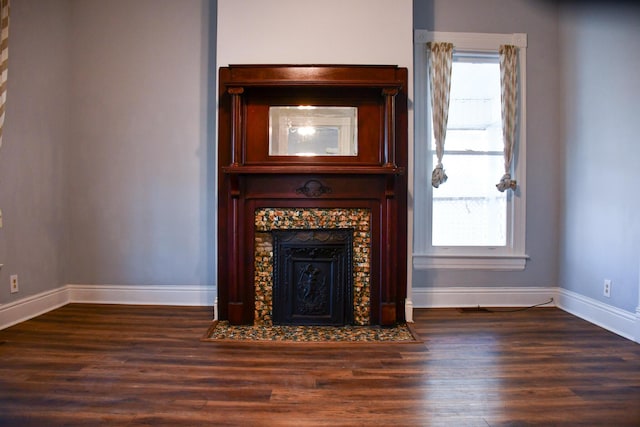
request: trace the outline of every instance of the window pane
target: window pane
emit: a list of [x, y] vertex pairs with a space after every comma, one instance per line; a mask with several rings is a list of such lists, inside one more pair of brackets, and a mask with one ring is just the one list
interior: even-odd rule
[[[454, 53], [454, 61], [452, 65], [451, 89], [447, 131], [445, 145], [445, 150], [501, 151], [503, 149], [501, 121], [500, 72], [497, 55], [472, 58], [468, 56], [458, 57]], [[431, 149], [435, 149], [434, 141]]]
[[505, 246], [507, 241], [507, 196], [495, 188], [503, 170], [500, 86], [500, 72], [497, 54], [477, 56], [466, 54], [453, 55], [449, 116], [443, 161], [449, 180], [433, 192], [432, 246]]
[[443, 161], [449, 179], [446, 183], [433, 190], [432, 245], [437, 246], [506, 246], [507, 225], [506, 216], [506, 193], [498, 192], [494, 184], [500, 179], [498, 175], [503, 161], [502, 155], [453, 155], [449, 154]]
[[490, 128], [483, 130], [461, 130], [448, 128], [446, 136], [445, 152], [448, 151], [485, 151], [502, 152], [503, 148], [502, 135], [502, 128]]

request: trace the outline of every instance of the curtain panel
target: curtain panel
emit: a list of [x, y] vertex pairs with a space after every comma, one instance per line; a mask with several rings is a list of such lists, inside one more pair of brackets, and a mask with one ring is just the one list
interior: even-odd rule
[[448, 180], [442, 164], [448, 117], [452, 63], [453, 49], [453, 44], [446, 42], [429, 42], [427, 45], [429, 61], [429, 83], [432, 107], [432, 118], [436, 148], [437, 164], [432, 173], [432, 185], [436, 188]]
[[511, 179], [511, 171], [515, 141], [515, 135], [517, 112], [517, 47], [512, 45], [501, 45], [499, 48], [500, 68], [501, 86], [501, 106], [503, 137], [504, 151], [504, 174], [499, 183], [495, 185], [499, 191], [503, 192], [508, 189], [515, 190], [517, 187], [517, 182]]
[[9, 8], [10, 10], [9, 0], [0, 0], [0, 147], [2, 143], [2, 135], [5, 118], [5, 110], [7, 86], [8, 66], [8, 47], [9, 25]]

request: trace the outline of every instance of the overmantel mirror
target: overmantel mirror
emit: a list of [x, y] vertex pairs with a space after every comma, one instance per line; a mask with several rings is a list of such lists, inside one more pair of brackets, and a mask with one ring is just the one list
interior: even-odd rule
[[357, 126], [357, 107], [301, 105], [297, 106], [269, 106], [269, 156], [303, 156], [307, 157], [320, 156], [357, 156], [358, 149]]

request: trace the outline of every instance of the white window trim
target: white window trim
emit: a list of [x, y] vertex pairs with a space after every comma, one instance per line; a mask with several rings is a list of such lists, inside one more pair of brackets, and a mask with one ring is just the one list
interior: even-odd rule
[[[444, 32], [435, 32], [424, 30], [414, 30], [414, 113], [415, 129], [414, 160], [414, 233], [413, 266], [417, 270], [432, 269], [464, 269], [513, 270], [524, 270], [528, 257], [525, 252], [526, 218], [525, 194], [526, 190], [526, 59], [527, 35], [523, 33], [502, 34]], [[467, 247], [441, 248], [432, 247], [430, 241], [432, 187], [430, 183], [431, 172], [424, 160], [430, 158], [429, 146], [425, 142], [430, 131], [428, 116], [428, 81], [422, 77], [427, 75], [427, 53], [425, 44], [431, 41], [444, 41], [453, 43], [455, 49], [479, 52], [497, 52], [500, 44], [511, 44], [519, 47], [519, 132], [514, 163], [514, 178], [518, 183], [517, 193], [509, 192], [508, 196], [513, 198], [512, 222], [514, 226], [511, 235], [511, 241], [506, 248]], [[501, 171], [496, 171], [496, 183], [499, 179]], [[427, 221], [420, 221], [420, 217], [430, 219]]]

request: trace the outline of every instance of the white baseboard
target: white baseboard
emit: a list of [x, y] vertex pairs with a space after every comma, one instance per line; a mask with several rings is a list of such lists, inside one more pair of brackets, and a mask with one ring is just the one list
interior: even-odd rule
[[94, 285], [70, 284], [66, 286], [70, 294], [70, 302], [81, 303], [147, 305], [205, 306], [212, 306], [217, 295], [217, 287], [193, 285], [154, 286], [150, 285]]
[[635, 316], [635, 342], [640, 343], [640, 307], [639, 305], [636, 309]]
[[[442, 287], [438, 288], [412, 288], [412, 298], [405, 303], [407, 321], [413, 321], [413, 308], [489, 307], [526, 307], [545, 303], [553, 297], [553, 301], [545, 306], [554, 306], [630, 340], [640, 343], [640, 306], [634, 314], [564, 289], [553, 287], [501, 287], [497, 288]], [[216, 300], [217, 288], [212, 286], [142, 286], [70, 284], [62, 287], [0, 306], [0, 330], [40, 315], [69, 303], [124, 304], [202, 306], [212, 306]]]
[[557, 306], [565, 311], [628, 339], [640, 343], [640, 337], [636, 337], [636, 331], [640, 324], [640, 314], [636, 313], [631, 313], [593, 299], [565, 289], [558, 289]]
[[32, 296], [4, 305], [0, 305], [0, 330], [40, 315], [70, 303], [121, 304], [199, 306], [212, 306], [217, 295], [217, 287], [207, 286], [142, 286], [70, 284], [59, 288]]
[[501, 287], [497, 288], [445, 287], [437, 288], [412, 288], [412, 295], [413, 308], [441, 308], [464, 307], [526, 307], [544, 303], [553, 297], [553, 302], [543, 306], [554, 306], [630, 340], [640, 343], [640, 306], [634, 314], [565, 289], [554, 287]]
[[557, 288], [545, 287], [454, 287], [414, 288], [412, 290], [412, 300], [414, 308], [441, 308], [464, 307], [526, 307], [545, 303], [554, 298], [553, 302], [544, 305], [555, 306], [555, 298], [557, 294]]
[[408, 297], [405, 301], [405, 318], [406, 322], [410, 323], [414, 323], [413, 316], [413, 308], [414, 310], [413, 301], [409, 298]]
[[0, 305], [0, 330], [9, 327], [45, 313], [65, 305], [70, 302], [67, 287], [62, 287], [53, 290], [44, 292], [36, 295], [27, 297], [17, 301], [2, 305]]

